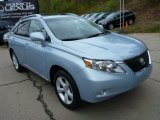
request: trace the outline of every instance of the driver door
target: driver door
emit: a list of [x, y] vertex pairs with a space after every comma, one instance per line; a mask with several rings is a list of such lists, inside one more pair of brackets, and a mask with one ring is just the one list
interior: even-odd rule
[[[43, 77], [46, 76], [46, 54], [45, 50], [46, 52], [46, 47], [44, 46], [42, 46], [41, 42], [37, 41], [33, 41], [30, 39], [26, 45], [25, 51], [26, 55], [26, 59], [28, 64], [27, 66], [32, 70], [37, 73], [43, 76]], [[42, 24], [39, 20], [31, 20], [30, 26], [29, 29], [29, 35], [34, 32], [42, 32], [44, 36], [45, 37], [46, 37], [46, 33], [47, 34]]]

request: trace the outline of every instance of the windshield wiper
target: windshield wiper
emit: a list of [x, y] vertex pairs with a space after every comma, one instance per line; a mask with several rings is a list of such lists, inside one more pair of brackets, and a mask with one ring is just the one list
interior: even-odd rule
[[62, 41], [71, 41], [83, 39], [84, 38], [65, 38], [67, 39], [62, 39]]
[[90, 38], [102, 35], [110, 34], [110, 32], [106, 31], [104, 32], [103, 32], [91, 35], [84, 37], [71, 38], [61, 39], [63, 41], [70, 41], [79, 40], [83, 39]]

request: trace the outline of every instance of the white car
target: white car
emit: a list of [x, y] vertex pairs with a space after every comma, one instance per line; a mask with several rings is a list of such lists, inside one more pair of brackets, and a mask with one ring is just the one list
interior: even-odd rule
[[5, 33], [3, 37], [3, 41], [4, 43], [8, 43], [8, 40], [10, 36], [10, 32], [6, 32], [8, 33]]

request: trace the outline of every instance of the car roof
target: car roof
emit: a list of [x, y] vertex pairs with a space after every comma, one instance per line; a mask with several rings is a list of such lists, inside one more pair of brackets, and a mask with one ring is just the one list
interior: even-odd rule
[[70, 13], [64, 14], [66, 13], [61, 13], [63, 14], [53, 15], [48, 15], [34, 14], [22, 17], [20, 20], [22, 20], [34, 18], [40, 18], [44, 19], [53, 18], [58, 18], [71, 17], [77, 17], [78, 15]]
[[49, 16], [42, 16], [43, 19], [49, 19], [53, 18], [57, 19], [66, 18], [77, 18], [79, 16], [76, 16], [72, 15], [74, 16], [70, 15], [51, 15]]

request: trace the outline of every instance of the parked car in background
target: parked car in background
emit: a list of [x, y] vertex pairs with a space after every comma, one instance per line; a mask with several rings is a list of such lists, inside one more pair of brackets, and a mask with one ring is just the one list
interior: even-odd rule
[[89, 18], [94, 14], [92, 12], [91, 14], [87, 14], [84, 18], [88, 19]]
[[0, 26], [0, 44], [4, 43], [3, 42], [3, 38], [4, 34], [8, 32], [8, 29], [6, 27], [2, 26]]
[[3, 42], [7, 44], [8, 46], [8, 40], [10, 36], [10, 32], [8, 32], [4, 34], [3, 38]]
[[104, 13], [103, 13], [92, 21], [96, 23], [97, 23], [102, 20], [106, 18], [110, 13], [111, 15], [111, 12], [106, 12]]
[[96, 22], [96, 20], [102, 17], [105, 13], [103, 12], [99, 14], [96, 18], [92, 19], [93, 22]]
[[93, 14], [86, 19], [91, 20], [97, 16], [97, 14], [100, 14], [98, 13], [91, 13]]
[[64, 106], [70, 109], [74, 109], [80, 105], [81, 100], [93, 103], [100, 102], [108, 99], [121, 93], [131, 90], [140, 85], [150, 75], [152, 67], [151, 59], [150, 54], [147, 47], [144, 43], [139, 40], [118, 34], [110, 32], [100, 27], [96, 24], [92, 22], [81, 17], [68, 15], [46, 16], [37, 15], [33, 15], [22, 18], [11, 31], [11, 35], [9, 39], [9, 50], [12, 61], [14, 66], [17, 71], [21, 71], [23, 67], [24, 67], [36, 73], [48, 81], [54, 84], [56, 93], [59, 99]]
[[77, 14], [73, 13], [60, 13], [60, 15], [72, 15], [77, 16]]
[[[114, 12], [116, 13], [112, 13], [109, 15], [104, 19], [98, 22], [98, 24], [102, 25], [105, 29], [107, 29], [111, 30], [112, 29], [120, 26], [120, 15], [120, 13], [122, 17], [123, 16], [123, 12]], [[124, 11], [124, 22], [126, 22], [130, 25], [132, 25], [135, 21], [136, 18], [134, 13], [130, 11]], [[122, 23], [123, 21], [123, 19], [121, 19]]]
[[87, 18], [87, 16], [91, 15], [90, 14], [86, 14], [82, 17]]
[[101, 13], [98, 13], [91, 19], [92, 21], [97, 18], [99, 17], [97, 16], [99, 16], [104, 12], [99, 12]]

